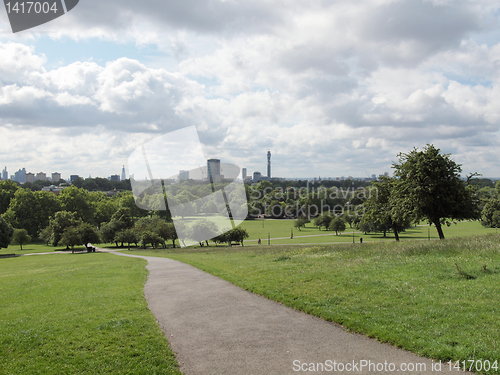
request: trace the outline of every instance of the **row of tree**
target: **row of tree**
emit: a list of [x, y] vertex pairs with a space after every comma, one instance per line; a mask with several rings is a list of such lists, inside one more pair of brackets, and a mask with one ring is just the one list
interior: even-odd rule
[[[408, 153], [399, 155], [399, 161], [393, 165], [394, 177], [386, 177], [366, 187], [367, 182], [355, 181], [308, 183], [293, 181], [264, 181], [251, 186], [245, 185], [246, 202], [244, 197], [235, 190], [226, 194], [226, 201], [215, 200], [213, 192], [225, 188], [227, 183], [212, 185], [192, 180], [177, 184], [166, 184], [158, 191], [138, 197], [139, 206], [147, 207], [150, 211], [139, 208], [130, 190], [111, 197], [100, 191], [89, 191], [83, 187], [83, 179], [82, 187], [72, 186], [63, 190], [57, 195], [49, 192], [26, 189], [11, 181], [0, 181], [0, 213], [11, 227], [24, 230], [33, 238], [41, 236], [50, 243], [60, 244], [74, 243], [78, 237], [82, 241], [92, 236], [89, 227], [106, 242], [144, 244], [159, 246], [163, 244], [162, 240], [175, 242], [178, 237], [165, 201], [165, 193], [169, 195], [169, 202], [190, 208], [182, 211], [188, 216], [206, 213], [224, 212], [228, 206], [248, 209], [249, 219], [262, 214], [275, 217], [298, 217], [296, 225], [299, 229], [313, 216], [319, 216], [314, 222], [317, 227], [338, 231], [346, 223], [365, 232], [393, 232], [397, 240], [401, 231], [413, 224], [424, 220], [435, 225], [440, 238], [444, 238], [442, 225], [449, 220], [480, 219], [484, 226], [500, 227], [500, 182], [496, 186], [489, 180], [469, 177], [465, 180], [460, 177], [461, 167], [431, 144], [421, 150], [414, 149]], [[202, 243], [205, 238], [217, 238], [216, 243], [227, 242], [222, 232], [201, 220], [196, 220], [197, 230], [176, 226], [185, 232], [182, 236]], [[326, 216], [318, 211], [318, 207], [328, 207], [332, 209]], [[104, 185], [110, 180], [93, 179], [92, 183]], [[363, 211], [354, 212], [349, 208], [361, 206]]]
[[[461, 166], [456, 163], [446, 154], [441, 154], [439, 150], [432, 145], [428, 145], [422, 150], [415, 149], [408, 153], [399, 153], [399, 162], [392, 164], [395, 171], [393, 177], [383, 177], [378, 181], [373, 183], [376, 193], [371, 195], [363, 202], [364, 214], [360, 217], [354, 218], [343, 215], [345, 220], [364, 232], [383, 232], [392, 231], [399, 242], [399, 233], [414, 224], [424, 221], [434, 225], [438, 233], [440, 239], [444, 239], [443, 224], [451, 220], [476, 220], [482, 218], [483, 225], [492, 226], [500, 226], [500, 202], [497, 197], [492, 197], [481, 210], [477, 192], [477, 185], [471, 182], [472, 175], [465, 180], [460, 177]], [[317, 227], [332, 230], [338, 225], [332, 215], [321, 215], [313, 222]], [[308, 218], [299, 218], [295, 224], [299, 228], [304, 225]], [[337, 222], [343, 219], [337, 217]]]

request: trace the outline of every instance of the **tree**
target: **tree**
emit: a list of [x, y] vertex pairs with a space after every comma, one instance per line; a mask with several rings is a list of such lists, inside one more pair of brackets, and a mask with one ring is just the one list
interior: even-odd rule
[[118, 230], [127, 229], [131, 229], [134, 225], [134, 221], [132, 217], [129, 209], [125, 207], [120, 207], [112, 216], [111, 221], [117, 222], [117, 224], [119, 228]]
[[128, 208], [130, 211], [130, 213], [133, 218], [137, 218], [147, 216], [149, 212], [147, 210], [139, 208], [136, 203], [132, 192], [131, 191], [127, 191], [127, 192], [120, 193], [117, 197], [119, 202], [119, 206]]
[[52, 232], [52, 230], [50, 226], [49, 225], [40, 231], [38, 237], [43, 240], [46, 245], [49, 245], [51, 240]]
[[85, 180], [81, 177], [77, 177], [74, 181], [73, 179], [72, 185], [78, 188], [81, 188], [84, 181]]
[[125, 207], [121, 207], [113, 214], [110, 221], [101, 225], [100, 231], [102, 239], [105, 243], [115, 242], [118, 247], [118, 242], [122, 242], [120, 240], [116, 240], [115, 235], [116, 237], [117, 233], [126, 229], [130, 229], [134, 227], [134, 223], [133, 219], [130, 214], [130, 210]]
[[118, 241], [115, 240], [116, 236], [116, 234], [121, 230], [117, 227], [116, 222], [110, 221], [110, 222], [102, 224], [100, 228], [100, 234], [103, 242], [106, 243], [110, 243], [114, 242], [118, 247]]
[[58, 196], [61, 206], [62, 210], [76, 213], [77, 217], [81, 219], [85, 222], [91, 223], [93, 221], [94, 213], [94, 208], [91, 204], [91, 200], [89, 194], [89, 192], [84, 189], [79, 188], [72, 186], [62, 190]]
[[161, 245], [165, 248], [165, 243], [164, 239], [159, 236], [158, 234], [151, 231], [146, 231], [141, 234], [140, 239], [140, 245], [142, 248], [146, 248], [148, 244], [151, 244], [153, 248], [157, 248], [160, 244]]
[[52, 193], [43, 191], [38, 191], [34, 192], [28, 189], [17, 189], [13, 199], [10, 201], [10, 206], [6, 213], [6, 219], [16, 228], [26, 229], [31, 237], [36, 237], [40, 231], [48, 225], [51, 216], [61, 208], [56, 196]]
[[211, 239], [219, 234], [219, 232], [215, 223], [206, 219], [201, 219], [195, 221], [189, 229], [189, 233], [188, 237], [198, 242], [201, 247], [204, 240], [208, 247], [208, 240]]
[[249, 237], [249, 235], [247, 231], [243, 228], [239, 227], [235, 227], [228, 232], [229, 241], [231, 242], [235, 241], [233, 242], [241, 243], [241, 246], [243, 246], [243, 241]]
[[89, 243], [93, 244], [97, 244], [101, 242], [100, 236], [99, 235], [95, 228], [91, 224], [87, 223], [82, 223], [77, 227], [77, 231], [81, 239], [81, 243], [85, 245], [85, 246]]
[[376, 194], [371, 194], [370, 196], [364, 204], [365, 210], [363, 217], [365, 223], [370, 222], [373, 228], [377, 229], [383, 232], [385, 238], [387, 230], [392, 230], [396, 241], [399, 241], [399, 233], [404, 226], [402, 222], [403, 218], [402, 215], [397, 215], [395, 209], [395, 199], [391, 199], [391, 195], [395, 192], [393, 188], [395, 181], [396, 180], [388, 177], [381, 177], [380, 182], [374, 182], [373, 185], [376, 189]]
[[475, 202], [471, 192], [460, 178], [461, 167], [452, 160], [448, 154], [441, 154], [440, 150], [431, 145], [427, 145], [423, 151], [413, 150], [406, 154], [399, 154], [399, 163], [394, 163], [395, 173], [395, 180], [391, 196], [393, 207], [393, 214], [398, 220], [405, 221], [409, 219], [415, 222], [424, 219], [435, 225], [440, 239], [444, 239], [442, 223], [446, 219], [458, 220], [469, 219], [476, 219], [478, 215]]
[[82, 244], [82, 240], [77, 228], [73, 227], [68, 227], [64, 229], [64, 230], [58, 243], [58, 245], [65, 246], [67, 250], [71, 246], [72, 250], [73, 249], [75, 245], [79, 245]]
[[109, 198], [102, 192], [93, 192], [88, 194], [91, 198], [92, 204], [94, 208], [94, 216], [93, 220], [96, 225], [100, 227], [102, 223], [110, 221], [113, 215], [118, 209], [118, 202]]
[[130, 250], [130, 244], [133, 243], [137, 245], [139, 241], [139, 237], [136, 232], [132, 229], [124, 229], [118, 232], [117, 232], [113, 240], [117, 242], [121, 242], [123, 247], [124, 242], [125, 244], [126, 242], [128, 246], [128, 250]]
[[491, 228], [496, 228], [500, 227], [500, 221], [498, 221], [500, 214], [500, 201], [496, 198], [492, 198], [487, 202], [482, 211], [481, 222], [483, 226]]
[[9, 245], [13, 237], [14, 231], [11, 225], [5, 221], [3, 217], [1, 215], [0, 217], [0, 248], [7, 248]]
[[212, 238], [212, 242], [217, 243], [215, 244], [227, 243], [228, 246], [230, 246], [231, 240], [229, 234], [229, 230], [228, 230]]
[[317, 226], [321, 231], [321, 227], [325, 227], [325, 229], [327, 229], [333, 219], [333, 217], [326, 213], [324, 213], [315, 219], [314, 222], [315, 226]]
[[32, 238], [31, 237], [26, 229], [14, 229], [13, 237], [11, 243], [15, 245], [20, 245], [21, 252], [23, 250], [22, 247], [23, 244], [27, 244], [31, 242]]
[[58, 211], [50, 220], [51, 236], [51, 242], [53, 246], [58, 246], [60, 242], [64, 232], [68, 228], [75, 228], [79, 226], [81, 222], [81, 220], [77, 218], [76, 213], [72, 212], [64, 211]]
[[346, 224], [344, 220], [340, 217], [336, 217], [332, 219], [328, 227], [328, 229], [336, 232], [336, 235], [338, 235], [338, 232], [342, 232], [345, 231], [346, 227]]
[[19, 188], [18, 184], [10, 180], [0, 181], [0, 215], [2, 215], [6, 212], [9, 207], [11, 201], [14, 197], [15, 193]]
[[306, 218], [301, 216], [294, 220], [294, 227], [298, 229], [299, 229], [299, 232], [303, 226], [304, 227], [306, 226], [304, 225], [308, 222]]

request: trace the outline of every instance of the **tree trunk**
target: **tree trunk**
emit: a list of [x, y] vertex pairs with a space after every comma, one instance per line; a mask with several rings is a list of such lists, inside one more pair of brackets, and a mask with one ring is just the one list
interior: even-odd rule
[[396, 224], [394, 223], [391, 224], [395, 238], [395, 239], [398, 243], [400, 240], [399, 236], [396, 226]]
[[437, 220], [433, 222], [436, 227], [439, 237], [440, 241], [441, 240], [445, 239], [441, 224], [439, 220]]

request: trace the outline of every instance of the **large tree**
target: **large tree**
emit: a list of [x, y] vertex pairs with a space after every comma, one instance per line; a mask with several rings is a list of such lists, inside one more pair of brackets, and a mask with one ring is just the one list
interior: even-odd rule
[[9, 245], [12, 239], [14, 231], [11, 225], [6, 222], [3, 218], [4, 217], [0, 216], [0, 248], [7, 248]]
[[395, 177], [391, 196], [393, 208], [393, 215], [399, 220], [404, 221], [409, 218], [415, 222], [424, 219], [435, 225], [440, 239], [444, 239], [442, 224], [444, 220], [449, 219], [455, 220], [474, 219], [478, 217], [477, 208], [470, 189], [468, 189], [465, 182], [460, 178], [461, 166], [453, 161], [448, 154], [441, 154], [439, 150], [432, 145], [428, 145], [421, 151], [415, 149], [408, 153], [399, 153], [399, 162], [394, 163]]
[[[58, 246], [66, 229], [70, 228], [74, 228], [78, 227], [81, 223], [81, 219], [77, 218], [76, 212], [58, 211], [50, 220], [51, 240], [52, 246]], [[66, 237], [66, 241], [73, 240], [75, 236], [72, 230]]]
[[484, 207], [482, 211], [482, 215], [481, 219], [482, 225], [488, 227], [492, 228], [496, 228], [500, 227], [500, 201], [496, 198], [491, 198]]
[[26, 229], [31, 237], [36, 237], [42, 229], [46, 227], [49, 223], [49, 219], [60, 209], [60, 205], [56, 196], [52, 192], [38, 191], [34, 192], [28, 189], [19, 188], [16, 192], [4, 217], [15, 227], [18, 228]]
[[62, 210], [76, 213], [77, 218], [81, 219], [85, 222], [91, 223], [94, 218], [94, 207], [91, 203], [91, 197], [88, 191], [84, 189], [80, 189], [74, 186], [72, 186], [64, 189], [60, 192], [58, 197], [61, 204]]
[[0, 215], [5, 213], [9, 207], [10, 203], [19, 187], [18, 184], [10, 180], [0, 181]]

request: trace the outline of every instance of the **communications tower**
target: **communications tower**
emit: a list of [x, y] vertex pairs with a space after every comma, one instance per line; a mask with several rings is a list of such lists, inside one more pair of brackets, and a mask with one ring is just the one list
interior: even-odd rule
[[271, 176], [271, 153], [268, 149], [267, 156], [267, 176], [270, 180]]

